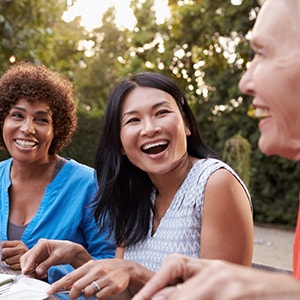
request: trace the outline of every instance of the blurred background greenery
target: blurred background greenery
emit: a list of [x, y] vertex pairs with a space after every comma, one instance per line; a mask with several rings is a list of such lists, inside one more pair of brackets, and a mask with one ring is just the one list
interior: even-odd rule
[[[247, 110], [252, 98], [242, 94], [238, 89], [238, 82], [252, 56], [249, 44], [251, 29], [260, 8], [256, 0], [233, 1], [209, 0], [168, 0], [169, 16], [162, 22], [158, 22], [154, 9], [154, 0], [132, 0], [130, 4], [135, 20], [135, 25], [131, 29], [116, 25], [116, 9], [110, 6], [104, 14], [99, 14], [99, 26], [90, 30], [82, 26], [80, 16], [67, 23], [62, 16], [76, 4], [76, 0], [0, 0], [0, 76], [13, 62], [25, 60], [44, 65], [67, 76], [74, 83], [78, 104], [79, 127], [71, 143], [61, 154], [92, 166], [100, 132], [102, 127], [102, 119], [109, 93], [119, 81], [130, 74], [142, 71], [157, 71], [173, 78], [185, 92], [198, 121], [203, 138], [238, 172], [248, 185], [252, 196], [255, 222], [260, 222], [294, 226], [296, 221], [299, 184], [299, 164], [275, 157], [267, 157], [257, 149], [258, 134], [257, 121], [247, 116]], [[0, 152], [0, 160], [7, 158], [6, 152]]]

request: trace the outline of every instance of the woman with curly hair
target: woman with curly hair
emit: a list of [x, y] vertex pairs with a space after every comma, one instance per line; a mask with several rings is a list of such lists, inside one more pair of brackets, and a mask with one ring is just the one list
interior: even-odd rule
[[[86, 249], [91, 256], [96, 259], [114, 257], [114, 244], [108, 240], [108, 230], [98, 231], [89, 203], [94, 197], [97, 190], [97, 182], [94, 170], [71, 159], [66, 159], [57, 154], [68, 144], [77, 126], [76, 105], [74, 98], [72, 85], [67, 79], [43, 66], [38, 66], [28, 63], [22, 62], [10, 67], [0, 79], [0, 147], [9, 153], [10, 158], [0, 163], [0, 183], [1, 189], [0, 196], [2, 247], [2, 259], [13, 269], [20, 269], [19, 258], [37, 243], [40, 238], [67, 240], [77, 243]], [[52, 282], [71, 270], [71, 266], [52, 267], [48, 273], [48, 281]]]

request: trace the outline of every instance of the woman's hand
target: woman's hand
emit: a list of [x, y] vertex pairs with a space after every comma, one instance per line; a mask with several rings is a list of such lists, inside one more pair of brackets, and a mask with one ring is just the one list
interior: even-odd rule
[[11, 269], [15, 270], [19, 270], [21, 269], [20, 262], [20, 257], [29, 250], [28, 248], [22, 241], [18, 240], [12, 240], [10, 241], [3, 241], [2, 244], [2, 260], [6, 262], [5, 263], [9, 265]]
[[84, 247], [76, 243], [68, 241], [50, 240], [44, 239], [40, 239], [37, 244], [20, 258], [20, 262], [22, 271], [24, 273], [33, 269], [35, 270], [35, 274], [37, 278], [46, 277], [48, 269], [52, 266], [62, 264], [71, 264], [75, 268], [79, 267], [86, 262], [92, 258], [85, 249]]
[[[129, 292], [127, 289], [132, 282], [134, 284], [139, 281], [143, 281], [146, 277], [145, 283], [153, 274], [153, 273], [137, 263], [121, 259], [114, 258], [114, 259], [91, 260], [79, 268], [70, 273], [51, 285], [50, 295], [62, 290], [70, 290], [69, 296], [72, 300], [78, 298], [83, 291], [85, 297], [89, 297], [93, 295], [98, 299], [102, 299], [125, 292]], [[131, 299], [131, 295], [128, 299]]]

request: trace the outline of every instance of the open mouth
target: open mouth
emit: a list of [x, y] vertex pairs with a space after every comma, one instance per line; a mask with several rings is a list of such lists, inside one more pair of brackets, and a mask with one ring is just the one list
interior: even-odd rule
[[16, 138], [15, 143], [21, 147], [26, 148], [32, 148], [36, 146], [37, 144], [36, 142], [24, 140], [18, 139], [17, 140]]
[[163, 151], [168, 147], [169, 143], [166, 141], [158, 141], [160, 142], [150, 143], [149, 143], [145, 145], [142, 147], [142, 151], [148, 154], [157, 154]]
[[248, 111], [247, 110], [247, 115], [252, 118], [258, 119], [265, 118], [273, 116], [272, 115], [269, 110], [269, 109], [256, 108], [252, 105], [250, 105]]

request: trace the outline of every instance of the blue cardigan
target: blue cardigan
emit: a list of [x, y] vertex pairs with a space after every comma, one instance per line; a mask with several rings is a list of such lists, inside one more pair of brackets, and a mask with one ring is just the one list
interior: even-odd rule
[[[93, 258], [97, 259], [114, 257], [115, 251], [115, 244], [109, 239], [108, 230], [100, 232], [97, 227], [93, 215], [93, 211], [88, 205], [95, 195], [97, 187], [97, 183], [94, 169], [79, 163], [72, 159], [69, 159], [49, 185], [46, 187], [44, 195], [39, 208], [36, 214], [27, 226], [21, 238], [21, 239], [30, 250], [38, 241], [41, 238], [73, 241], [84, 246]], [[0, 192], [1, 226], [2, 240], [7, 240], [7, 231], [9, 211], [9, 195], [8, 191], [11, 184], [10, 177], [10, 170], [12, 162], [11, 157], [7, 160], [0, 162]], [[68, 272], [72, 270], [71, 266], [57, 266], [49, 268], [48, 279], [50, 283], [55, 281]]]

